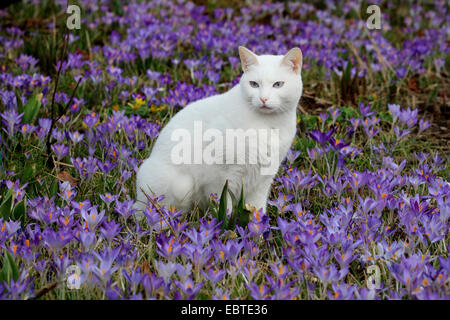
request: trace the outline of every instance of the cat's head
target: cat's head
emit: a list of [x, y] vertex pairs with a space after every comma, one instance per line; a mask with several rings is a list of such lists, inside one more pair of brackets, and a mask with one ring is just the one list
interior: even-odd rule
[[285, 55], [262, 55], [258, 56], [245, 47], [239, 46], [239, 53], [242, 67], [244, 72], [240, 80], [240, 84], [243, 94], [250, 104], [250, 107], [258, 112], [265, 113], [284, 112], [296, 107], [301, 96], [302, 92], [301, 70], [302, 66], [302, 51], [298, 48], [293, 48]]

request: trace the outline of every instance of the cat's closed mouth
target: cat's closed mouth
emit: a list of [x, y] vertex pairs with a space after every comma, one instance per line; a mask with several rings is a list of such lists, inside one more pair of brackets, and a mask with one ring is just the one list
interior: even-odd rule
[[270, 107], [265, 105], [262, 105], [260, 108], [260, 110], [267, 111], [271, 111], [273, 108]]

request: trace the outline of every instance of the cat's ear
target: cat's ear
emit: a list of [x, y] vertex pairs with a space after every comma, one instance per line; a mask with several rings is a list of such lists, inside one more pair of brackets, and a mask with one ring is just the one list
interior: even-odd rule
[[257, 57], [253, 52], [246, 48], [242, 46], [239, 46], [239, 53], [242, 67], [244, 72], [246, 72], [251, 65], [258, 65], [258, 62]]
[[291, 68], [296, 73], [300, 73], [302, 66], [302, 51], [297, 47], [295, 47], [288, 51], [288, 53], [284, 56], [282, 60], [282, 64], [286, 65]]

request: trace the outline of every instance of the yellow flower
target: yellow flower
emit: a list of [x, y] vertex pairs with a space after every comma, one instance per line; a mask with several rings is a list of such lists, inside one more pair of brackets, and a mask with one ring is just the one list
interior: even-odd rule
[[159, 106], [153, 105], [150, 106], [150, 111], [152, 112], [156, 112], [161, 111], [166, 109], [167, 107], [166, 105], [162, 105], [158, 107]]
[[142, 99], [138, 97], [135, 100], [135, 104], [133, 105], [133, 109], [137, 109], [141, 107], [141, 106], [145, 104], [145, 100]]

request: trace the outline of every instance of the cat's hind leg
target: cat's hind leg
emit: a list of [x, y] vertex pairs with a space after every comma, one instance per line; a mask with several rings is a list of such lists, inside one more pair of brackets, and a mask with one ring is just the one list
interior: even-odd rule
[[193, 204], [193, 193], [195, 193], [195, 186], [193, 177], [188, 173], [183, 173], [178, 171], [180, 170], [175, 170], [175, 175], [172, 175], [172, 180], [170, 184], [170, 189], [168, 192], [173, 200], [173, 205], [177, 208], [182, 209], [184, 214], [186, 214], [188, 210], [192, 208]]
[[164, 195], [164, 199], [159, 203], [167, 208], [173, 206], [178, 209], [182, 209], [184, 214], [188, 211], [192, 205], [192, 195], [194, 188], [194, 181], [191, 175], [184, 173], [178, 167], [150, 158], [143, 163], [138, 172], [136, 182], [136, 202], [134, 208], [138, 210], [135, 217], [139, 220], [143, 218], [143, 211], [147, 206], [147, 196], [159, 196]]

